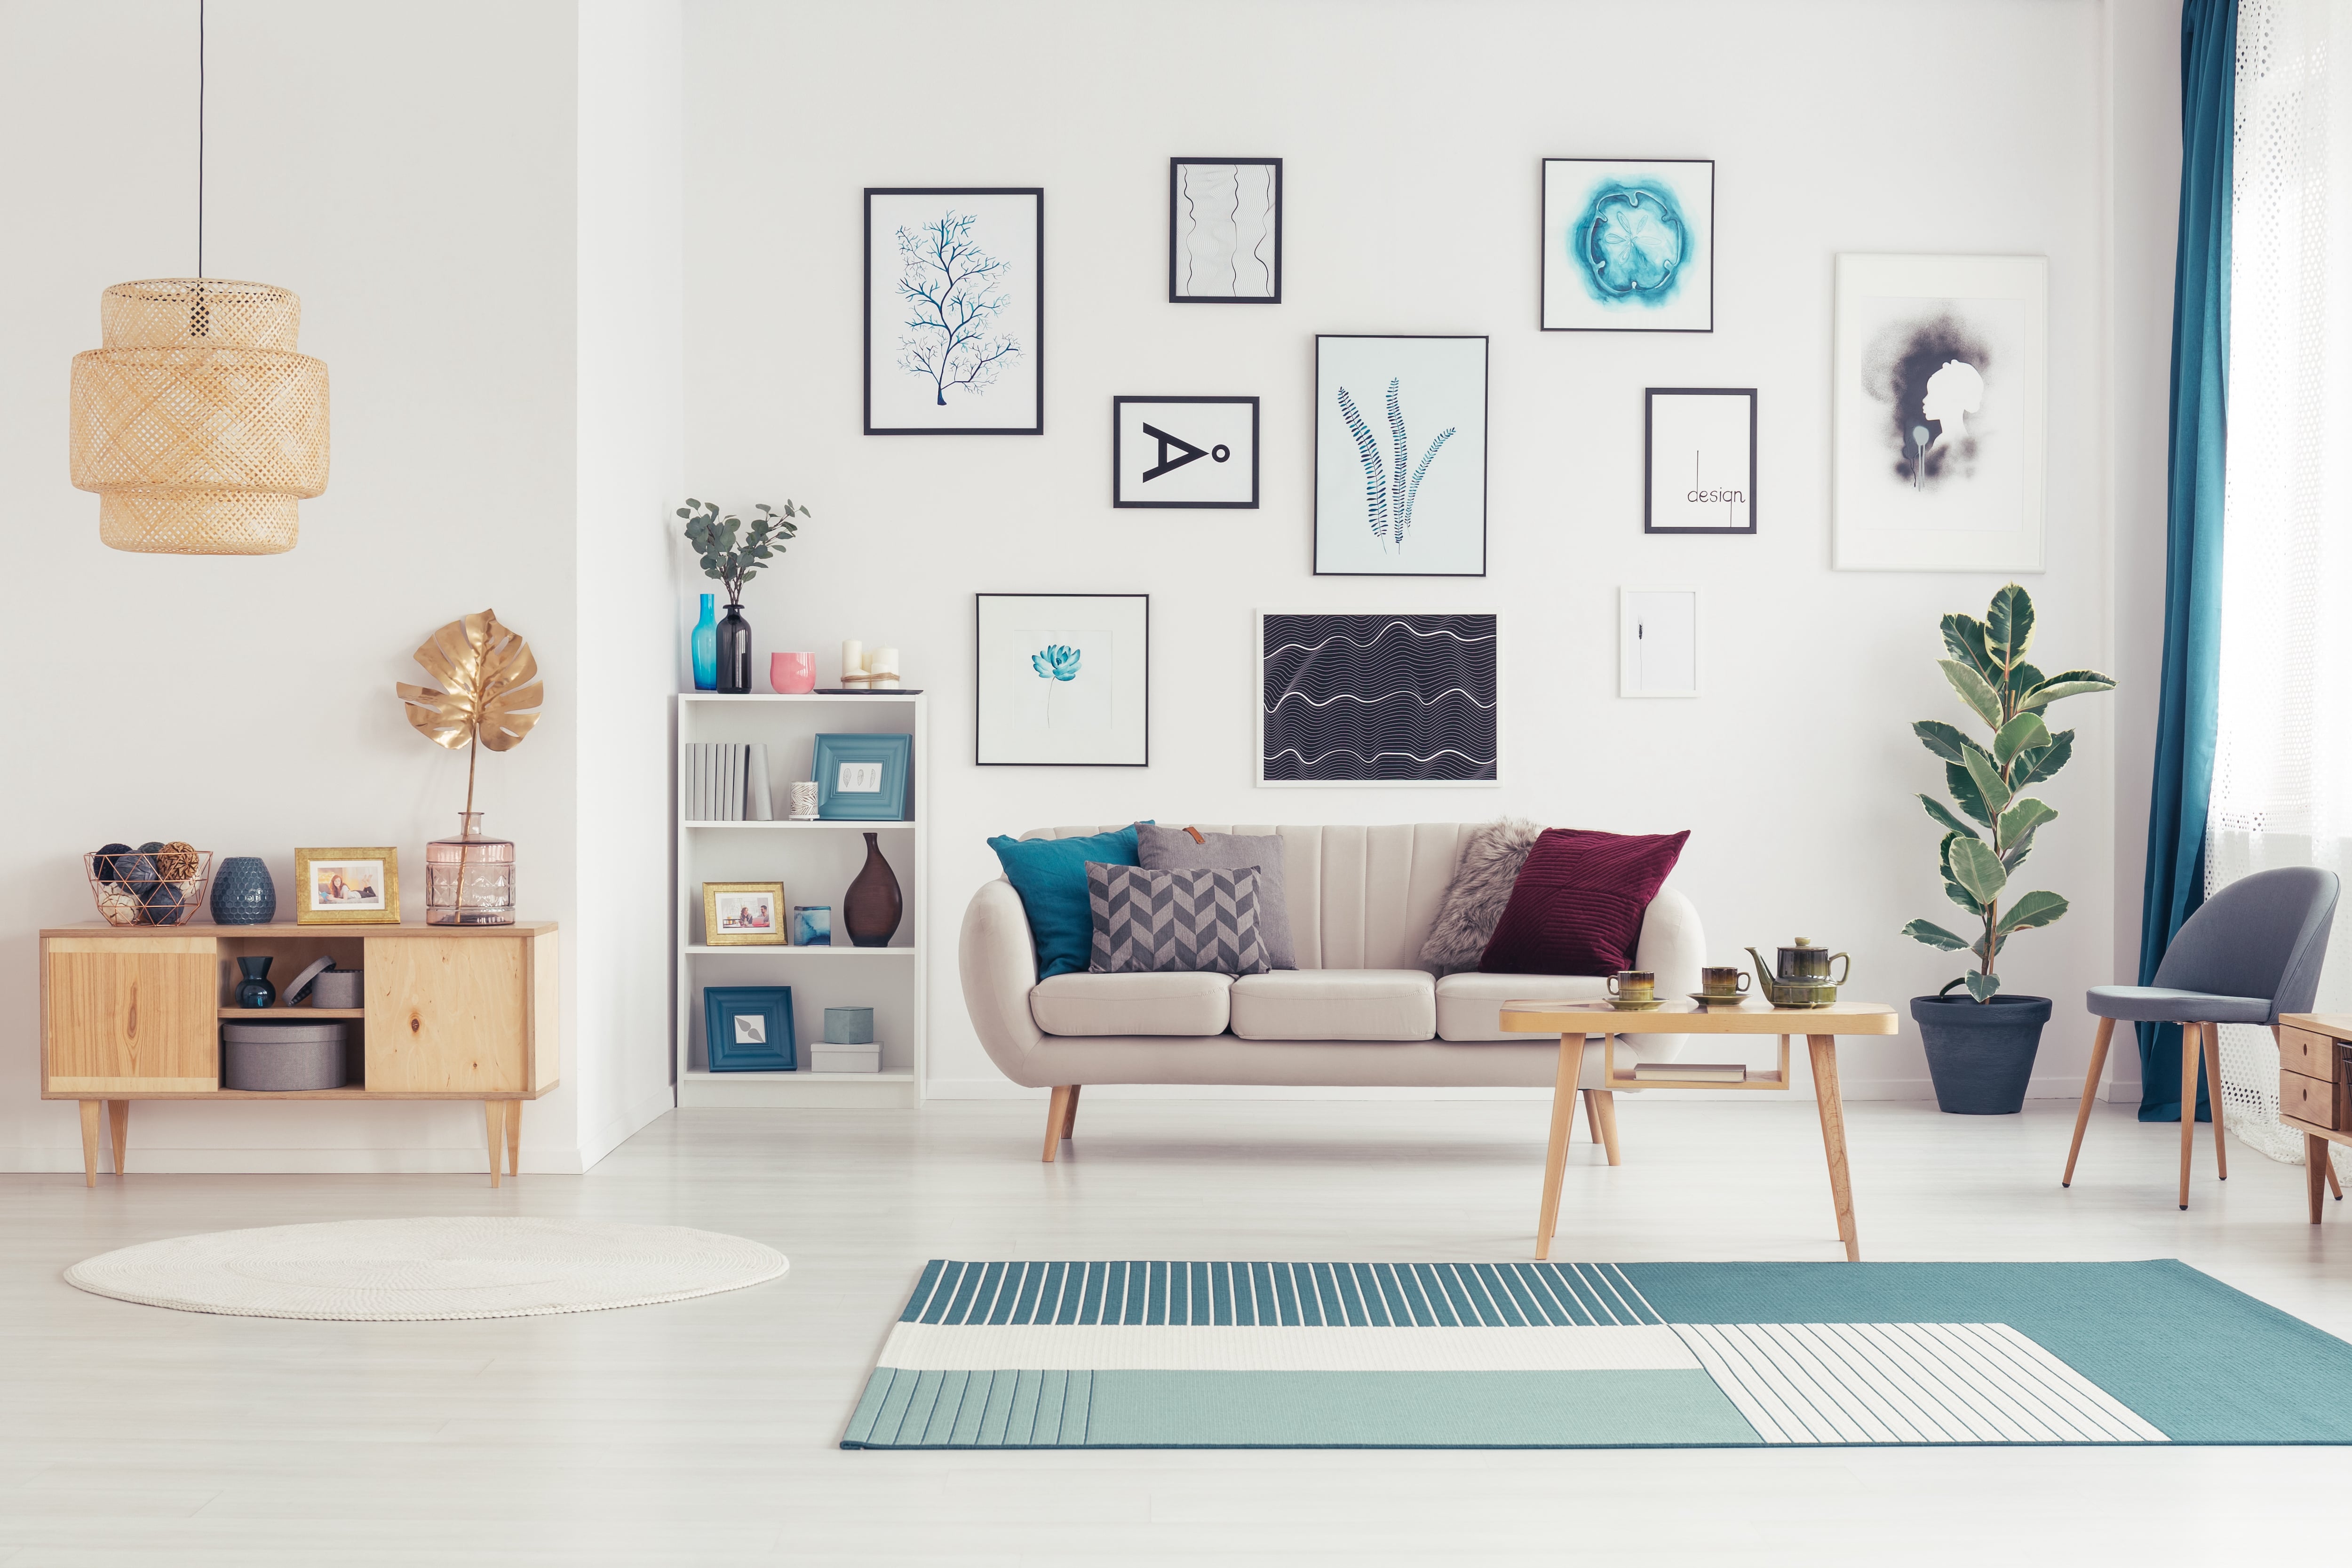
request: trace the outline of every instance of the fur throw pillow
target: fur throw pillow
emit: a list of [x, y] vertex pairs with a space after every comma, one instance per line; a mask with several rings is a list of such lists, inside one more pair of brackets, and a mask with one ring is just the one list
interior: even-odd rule
[[1454, 879], [1420, 956], [1423, 962], [1452, 968], [1476, 965], [1503, 915], [1522, 867], [1544, 830], [1539, 825], [1523, 818], [1504, 818], [1476, 829], [1465, 844]]

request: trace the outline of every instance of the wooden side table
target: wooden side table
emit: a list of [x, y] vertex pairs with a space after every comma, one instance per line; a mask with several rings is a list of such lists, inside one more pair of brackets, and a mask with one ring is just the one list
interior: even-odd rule
[[[1556, 1033], [1561, 1039], [1535, 1257], [1547, 1259], [1556, 1228], [1572, 1109], [1588, 1038], [1598, 1034], [1603, 1041], [1603, 1089], [1712, 1089], [1786, 1091], [1791, 1087], [1790, 1066], [1790, 1037], [1802, 1033], [1808, 1042], [1837, 1226], [1849, 1261], [1861, 1259], [1848, 1171], [1836, 1057], [1837, 1035], [1895, 1035], [1898, 1017], [1885, 1004], [1845, 1003], [1823, 1009], [1780, 1009], [1759, 1003], [1727, 1005], [1673, 1000], [1651, 1011], [1618, 1011], [1606, 1002], [1507, 1001], [1502, 1007], [1500, 1027], [1507, 1032]], [[1779, 1036], [1780, 1059], [1778, 1071], [1750, 1072], [1745, 1082], [1699, 1083], [1620, 1077], [1613, 1059], [1616, 1036], [1639, 1034]]]
[[[41, 1098], [79, 1100], [87, 1184], [96, 1185], [102, 1107], [110, 1128], [115, 1174], [123, 1174], [131, 1100], [466, 1100], [483, 1103], [491, 1185], [499, 1186], [502, 1140], [509, 1171], [519, 1170], [520, 1105], [558, 1087], [557, 927], [551, 921], [494, 927], [303, 925], [122, 927], [96, 923], [41, 931]], [[358, 1032], [360, 1081], [341, 1089], [274, 1092], [226, 1089], [220, 1087], [220, 1024], [237, 1020], [307, 1018], [350, 1019]], [[242, 1009], [234, 1005], [237, 957], [270, 955], [281, 984], [317, 957], [332, 957], [338, 969], [365, 971], [363, 1007]]]
[[2352, 1145], [2352, 1015], [2330, 1014], [2283, 1014], [2274, 1033], [2280, 1053], [2280, 1121], [2305, 1136], [2306, 1161], [2306, 1193], [2310, 1224], [2321, 1224], [2331, 1178], [2330, 1144]]

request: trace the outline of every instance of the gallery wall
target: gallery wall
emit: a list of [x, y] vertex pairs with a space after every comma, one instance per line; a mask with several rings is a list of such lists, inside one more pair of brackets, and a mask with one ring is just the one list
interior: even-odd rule
[[[1909, 722], [1963, 717], [1936, 666], [1941, 613], [1981, 610], [2000, 575], [1832, 571], [1830, 387], [1832, 258], [1844, 251], [2032, 255], [2049, 258], [2047, 571], [2033, 576], [2044, 668], [2106, 662], [2112, 646], [2109, 507], [2126, 468], [2144, 503], [2147, 406], [2111, 403], [2114, 340], [2160, 340], [2168, 306], [2137, 260], [2129, 295], [2109, 293], [2112, 195], [2110, 61], [2158, 70], [2168, 7], [2077, 0], [1598, 4], [1206, 3], [1183, 8], [1006, 3], [943, 37], [936, 5], [800, 5], [706, 0], [687, 14], [687, 469], [692, 492], [739, 505], [793, 498], [819, 518], [746, 598], [758, 650], [817, 649], [824, 679], [845, 637], [900, 647], [908, 682], [932, 692], [931, 1094], [1007, 1094], [961, 1013], [954, 948], [963, 902], [996, 868], [984, 837], [1055, 823], [1479, 820], [1505, 813], [1615, 832], [1693, 831], [1675, 883], [1696, 901], [1719, 961], [1803, 933], [1853, 953], [1855, 994], [1900, 1001], [1948, 980], [1952, 963], [1896, 934], [1908, 918], [1949, 916], [1935, 875], [1936, 832], [1912, 796], [1940, 782]], [[861, 435], [860, 191], [866, 185], [1041, 185], [1046, 194], [1045, 434], [877, 438]], [[1503, 782], [1490, 789], [1254, 788], [1252, 616], [1260, 609], [1496, 611], [1502, 616]], [[1485, 333], [1492, 339], [1488, 566], [1483, 579], [1313, 577], [1308, 569], [1315, 333]], [[1538, 160], [1591, 155], [1717, 160], [1716, 330], [1701, 336], [1537, 331]], [[971, 702], [974, 591], [1151, 594], [1151, 765], [1147, 769], [975, 767]], [[2113, 739], [2120, 715], [2154, 700], [2137, 690], [2069, 703], [2077, 761], [2044, 793], [2061, 813], [2031, 861], [2032, 881], [2075, 900], [2063, 922], [2018, 942], [2002, 967], [2010, 989], [2061, 996], [2109, 978], [2120, 934]], [[1108, 500], [1113, 395], [1253, 395], [1263, 398], [1263, 507], [1246, 511], [1115, 512]], [[1645, 386], [1759, 388], [1759, 534], [1749, 539], [1643, 537], [1640, 453]], [[1168, 159], [1173, 154], [1285, 158], [1285, 300], [1278, 305], [1176, 305], [1166, 301]], [[1684, 701], [1618, 698], [1617, 596], [1621, 587], [1696, 587], [1703, 596], [1702, 696]], [[1910, 1033], [1850, 1062], [1847, 1092], [1902, 1098], [1928, 1092]], [[2043, 1047], [2035, 1092], [2074, 1092], [2086, 1044], [2061, 1026]], [[2158, 227], [2141, 177], [2129, 240]]]
[[[396, 844], [408, 918], [423, 918], [423, 844], [456, 826], [467, 759], [427, 743], [406, 724], [393, 684], [419, 678], [410, 653], [439, 624], [489, 605], [532, 643], [550, 696], [541, 722], [518, 750], [483, 758], [478, 788], [488, 827], [518, 841], [523, 916], [564, 921], [563, 1088], [524, 1111], [523, 1168], [578, 1171], [667, 1103], [658, 1043], [629, 1054], [665, 1023], [667, 967], [660, 939], [664, 775], [627, 763], [663, 745], [662, 666], [628, 727], [591, 710], [590, 687], [627, 700], [628, 627], [667, 658], [665, 554], [602, 545], [627, 530], [613, 510], [675, 484], [675, 434], [665, 467], [661, 416], [677, 405], [675, 245], [664, 327], [656, 262], [585, 267], [576, 182], [600, 191], [596, 232], [645, 233], [666, 177], [675, 220], [675, 129], [667, 174], [584, 178], [576, 121], [584, 42], [572, 4], [530, 0], [488, 7], [432, 0], [389, 14], [278, 0], [212, 0], [205, 271], [285, 285], [303, 299], [302, 348], [330, 369], [333, 463], [327, 494], [303, 504], [299, 547], [272, 558], [118, 554], [99, 543], [96, 500], [67, 483], [67, 372], [74, 353], [99, 344], [99, 293], [110, 283], [194, 269], [196, 7], [180, 0], [0, 5], [0, 136], [17, 152], [0, 172], [0, 289], [19, 307], [0, 364], [0, 511], [9, 519], [9, 569], [0, 575], [0, 642], [11, 677], [0, 784], [11, 826], [0, 851], [0, 1169], [79, 1169], [74, 1107], [37, 1100], [37, 929], [94, 919], [78, 854], [111, 839], [175, 838], [268, 862], [288, 919], [296, 846]], [[470, 1104], [144, 1104], [132, 1118], [132, 1170], [481, 1170], [481, 1114]], [[652, 6], [627, 5], [639, 23], [592, 85], [622, 124], [646, 124], [647, 89], [626, 73], [654, 68], [653, 116], [676, 126], [676, 7], [666, 73]], [[583, 879], [656, 906], [650, 944], [628, 929], [627, 903], [582, 907]], [[650, 409], [574, 394], [585, 374], [606, 374], [656, 399]], [[583, 330], [574, 271], [626, 300]], [[574, 487], [598, 496], [575, 524]], [[660, 537], [645, 500], [637, 538]], [[581, 837], [599, 839], [583, 879]]]

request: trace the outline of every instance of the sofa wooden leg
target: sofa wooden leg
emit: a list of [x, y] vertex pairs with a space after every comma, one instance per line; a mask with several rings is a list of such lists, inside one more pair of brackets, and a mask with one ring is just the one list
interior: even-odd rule
[[1598, 1104], [1599, 1134], [1605, 1150], [1608, 1165], [1614, 1166], [1620, 1164], [1620, 1152], [1612, 1091], [1586, 1089], [1585, 1093], [1588, 1106]]
[[1073, 1085], [1069, 1087], [1067, 1106], [1062, 1129], [1062, 1138], [1066, 1140], [1073, 1138], [1080, 1095], [1084, 1085]]
[[1066, 1134], [1066, 1129], [1074, 1112], [1075, 1091], [1071, 1086], [1055, 1086], [1052, 1090], [1042, 1158], [1044, 1163], [1054, 1163], [1056, 1159], [1060, 1142]]

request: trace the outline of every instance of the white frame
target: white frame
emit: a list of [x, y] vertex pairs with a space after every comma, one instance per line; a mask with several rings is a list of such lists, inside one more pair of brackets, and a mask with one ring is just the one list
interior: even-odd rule
[[[1386, 610], [1323, 605], [1279, 605], [1253, 611], [1251, 656], [1248, 663], [1249, 701], [1253, 716], [1251, 772], [1253, 784], [1262, 788], [1343, 789], [1366, 788], [1499, 788], [1502, 783], [1504, 745], [1502, 719], [1507, 696], [1506, 665], [1502, 658], [1504, 614], [1490, 606], [1475, 605], [1440, 609]], [[1496, 624], [1496, 777], [1492, 779], [1455, 780], [1269, 780], [1264, 776], [1265, 747], [1265, 617], [1268, 615], [1480, 615], [1492, 616]]]
[[[1701, 696], [1704, 649], [1702, 595], [1697, 588], [1667, 586], [1621, 586], [1619, 605], [1620, 699], [1681, 699]], [[1687, 595], [1691, 606], [1691, 651], [1692, 684], [1685, 689], [1637, 688], [1633, 678], [1638, 654], [1633, 598], [1635, 595]]]
[[[1836, 258], [1832, 404], [1832, 565], [1838, 571], [2044, 572], [2047, 488], [2048, 260], [2044, 257], [1842, 254]], [[2011, 529], [1891, 528], [1875, 521], [1884, 512], [1862, 489], [1864, 466], [1876, 461], [1879, 447], [1864, 435], [1884, 405], [1868, 397], [1861, 386], [1861, 358], [1868, 347], [1859, 312], [1863, 300], [1887, 297], [2006, 299], [2023, 305], [2021, 393], [2021, 516]]]

